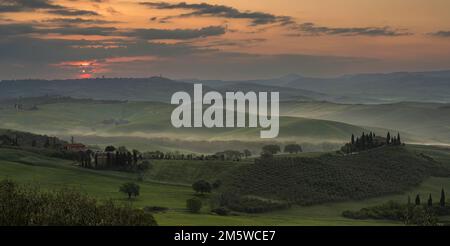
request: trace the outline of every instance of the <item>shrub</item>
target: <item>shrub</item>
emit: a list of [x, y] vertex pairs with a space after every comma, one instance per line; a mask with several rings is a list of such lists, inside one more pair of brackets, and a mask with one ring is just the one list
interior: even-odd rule
[[64, 189], [56, 191], [50, 191], [42, 192], [33, 187], [20, 187], [10, 180], [4, 180], [0, 182], [0, 225], [3, 226], [152, 226], [157, 224], [152, 215], [138, 209], [134, 209], [129, 206], [120, 206], [111, 201], [99, 203], [93, 198], [70, 189]]
[[230, 214], [230, 210], [224, 207], [218, 207], [220, 208], [216, 208], [212, 210], [211, 211], [211, 212], [221, 216], [228, 216]]
[[186, 201], [186, 205], [187, 209], [193, 213], [199, 213], [202, 207], [202, 201], [198, 198], [191, 198]]
[[401, 204], [391, 201], [387, 202], [387, 203], [376, 206], [361, 209], [357, 211], [344, 211], [342, 214], [343, 217], [362, 220], [366, 219], [387, 220], [401, 221], [407, 224], [424, 226], [433, 225], [437, 225], [437, 218], [434, 209], [432, 208], [419, 205], [405, 205]]
[[212, 189], [212, 187], [210, 183], [204, 180], [200, 180], [196, 182], [192, 185], [192, 187], [196, 192], [201, 194], [206, 193], [210, 193]]
[[150, 213], [152, 213], [165, 212], [169, 210], [170, 209], [166, 207], [154, 206], [146, 206], [145, 208], [144, 206], [144, 211]]

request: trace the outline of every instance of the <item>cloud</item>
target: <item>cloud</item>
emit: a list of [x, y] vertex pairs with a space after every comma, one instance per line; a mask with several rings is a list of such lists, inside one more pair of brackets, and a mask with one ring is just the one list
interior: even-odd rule
[[294, 26], [293, 29], [298, 31], [301, 33], [291, 34], [288, 35], [292, 36], [312, 36], [329, 35], [352, 36], [391, 36], [389, 37], [411, 35], [412, 33], [402, 30], [398, 29], [394, 29], [388, 26], [382, 27], [335, 27], [317, 26], [316, 24], [309, 22]]
[[210, 40], [204, 43], [199, 44], [203, 47], [213, 47], [211, 48], [220, 47], [233, 47], [246, 48], [251, 47], [257, 44], [259, 44], [267, 41], [267, 39], [261, 38], [250, 38], [248, 39], [244, 39], [230, 40], [226, 39]]
[[212, 36], [218, 36], [226, 33], [226, 28], [221, 26], [211, 26], [198, 29], [134, 29], [130, 31], [122, 33], [122, 35], [134, 37], [141, 39], [147, 40], [168, 39], [184, 40]]
[[441, 31], [433, 32], [434, 33], [429, 33], [429, 35], [437, 37], [449, 38], [450, 36], [450, 31], [446, 31], [442, 30]]
[[15, 23], [11, 24], [0, 24], [0, 37], [4, 37], [21, 35], [34, 34], [50, 34], [73, 35], [91, 35], [110, 36], [114, 35], [117, 29], [113, 27], [99, 27], [95, 26], [91, 27], [66, 26], [62, 27], [50, 28], [37, 27], [31, 24]]
[[26, 34], [30, 34], [36, 32], [36, 28], [33, 27], [33, 25], [28, 24], [12, 23], [10, 24], [0, 24], [0, 37], [5, 38], [9, 36], [21, 35]]
[[94, 19], [74, 18], [52, 18], [54, 19], [49, 19], [42, 21], [45, 23], [50, 23], [58, 25], [63, 25], [90, 24], [110, 24], [119, 23], [116, 21], [110, 21], [98, 19]]
[[183, 14], [176, 16], [170, 16], [162, 19], [162, 21], [166, 21], [169, 19], [177, 17], [205, 16], [210, 16], [234, 19], [247, 19], [251, 21], [251, 25], [255, 26], [267, 24], [280, 23], [284, 25], [292, 22], [291, 17], [285, 16], [277, 16], [269, 13], [259, 12], [253, 12], [249, 11], [243, 12], [235, 8], [223, 5], [214, 5], [206, 3], [194, 4], [189, 4], [184, 2], [175, 4], [164, 2], [141, 2], [140, 4], [147, 6], [151, 8], [160, 9], [176, 9], [191, 10], [191, 12]]
[[[125, 37], [143, 40], [160, 40], [164, 39], [177, 40], [187, 40], [212, 36], [219, 36], [226, 33], [226, 28], [221, 26], [211, 26], [198, 29], [137, 29], [121, 30], [114, 27], [94, 26], [90, 26], [64, 25], [56, 27], [49, 27], [45, 25], [39, 25], [27, 23], [10, 23], [8, 24], [0, 24], [0, 37], [6, 37], [22, 35], [43, 34], [77, 35], [86, 35], [111, 36]], [[74, 22], [81, 22], [76, 18]], [[74, 19], [68, 21], [69, 23]], [[63, 23], [65, 23], [65, 18]]]
[[51, 14], [59, 15], [64, 16], [99, 16], [100, 14], [96, 13], [98, 12], [87, 10], [68, 9], [57, 9], [53, 10], [48, 10], [47, 12]]
[[15, 63], [27, 62], [48, 64], [74, 60], [90, 60], [126, 56], [137, 56], [148, 55], [160, 57], [175, 57], [195, 53], [209, 52], [205, 49], [200, 49], [187, 44], [169, 44], [155, 43], [137, 40], [133, 41], [118, 39], [114, 39], [98, 41], [82, 40], [54, 39], [43, 39], [25, 36], [13, 36], [15, 37], [0, 38], [0, 61]]
[[0, 39], [0, 79], [17, 78], [61, 78], [74, 77], [79, 74], [68, 73], [68, 71], [52, 65], [76, 61], [88, 61], [127, 60], [123, 57], [152, 57], [152, 59], [135, 59], [132, 64], [125, 63], [108, 63], [106, 69], [112, 72], [101, 73], [93, 76], [148, 76], [161, 73], [180, 78], [185, 77], [212, 79], [247, 79], [277, 76], [295, 72], [307, 75], [329, 75], [353, 72], [372, 67], [377, 62], [371, 59], [323, 56], [310, 56], [297, 54], [287, 55], [262, 55], [222, 52], [215, 49], [209, 49], [202, 47], [196, 47], [186, 43], [176, 44], [166, 44], [143, 41], [134, 41], [113, 39], [105, 41], [71, 40], [55, 39], [41, 39], [21, 36]]
[[190, 12], [174, 16], [169, 16], [158, 19], [154, 17], [149, 20], [154, 21], [158, 21], [164, 23], [173, 18], [180, 17], [191, 17], [189, 16], [206, 17], [210, 16], [234, 19], [247, 19], [251, 21], [251, 25], [254, 26], [277, 23], [279, 25], [288, 27], [289, 29], [299, 31], [299, 33], [289, 34], [286, 36], [309, 36], [330, 35], [353, 36], [391, 36], [389, 37], [411, 35], [411, 33], [406, 30], [400, 29], [395, 29], [388, 26], [382, 27], [334, 27], [318, 26], [314, 23], [308, 22], [300, 24], [296, 22], [294, 18], [290, 16], [281, 16], [269, 13], [261, 12], [241, 11], [235, 8], [223, 5], [214, 5], [206, 3], [192, 4], [183, 2], [179, 3], [157, 2], [141, 2], [140, 4], [156, 9], [168, 10], [173, 9], [190, 10]]
[[0, 3], [0, 12], [13, 12], [32, 11], [42, 9], [58, 9], [65, 8], [61, 6], [54, 4], [49, 0], [2, 0]]
[[98, 16], [99, 14], [94, 11], [74, 9], [59, 5], [55, 4], [50, 0], [1, 0], [0, 5], [0, 13], [17, 12], [30, 12], [38, 10], [44, 10], [48, 13], [57, 15], [68, 16]]

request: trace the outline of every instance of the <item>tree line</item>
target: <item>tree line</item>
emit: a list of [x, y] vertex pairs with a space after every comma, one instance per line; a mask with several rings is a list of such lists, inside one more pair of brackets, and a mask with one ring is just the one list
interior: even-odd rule
[[364, 151], [379, 147], [386, 145], [397, 146], [402, 145], [402, 141], [401, 138], [400, 133], [397, 133], [397, 136], [391, 136], [390, 132], [387, 133], [386, 137], [380, 137], [375, 135], [375, 133], [371, 132], [367, 134], [363, 132], [360, 137], [356, 137], [352, 134], [350, 142], [345, 144], [341, 149], [343, 152], [348, 154], [356, 152]]

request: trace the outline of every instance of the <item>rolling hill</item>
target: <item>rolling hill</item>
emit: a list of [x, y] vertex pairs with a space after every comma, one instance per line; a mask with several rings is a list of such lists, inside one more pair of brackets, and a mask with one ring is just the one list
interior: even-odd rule
[[349, 75], [336, 78], [327, 79], [319, 78], [309, 78], [301, 77], [285, 84], [285, 86], [289, 87], [305, 89], [338, 96], [352, 98], [350, 97], [363, 98], [367, 101], [380, 102], [392, 102], [409, 101], [432, 102], [450, 102], [450, 71], [437, 71], [435, 72], [401, 72], [382, 74], [363, 74]]
[[353, 104], [339, 104], [324, 102], [292, 102], [280, 104], [281, 114], [286, 116], [301, 117], [344, 122], [348, 124], [364, 126], [368, 128], [400, 129], [405, 135], [409, 134], [417, 137], [411, 140], [418, 143], [435, 143], [450, 144], [450, 104], [406, 102], [400, 103], [371, 105]]
[[79, 79], [57, 80], [5, 80], [0, 82], [0, 99], [12, 99], [26, 97], [57, 96], [61, 96], [88, 99], [107, 100], [122, 100], [145, 101], [153, 101], [170, 102], [171, 95], [178, 91], [185, 91], [191, 93], [194, 87], [190, 84], [171, 80], [166, 78], [158, 77], [152, 77], [150, 78], [135, 78]]
[[309, 205], [327, 202], [366, 199], [372, 197], [401, 192], [418, 185], [428, 177], [433, 176], [449, 177], [450, 173], [448, 166], [429, 158], [425, 158], [403, 147], [393, 147], [389, 146], [345, 156], [328, 154], [313, 158], [284, 158], [280, 157], [260, 159], [253, 164], [240, 167], [233, 170], [222, 179], [223, 185], [219, 199], [220, 203], [233, 209], [248, 212], [263, 212], [274, 209], [284, 208], [292, 204]]
[[354, 74], [331, 78], [307, 77], [295, 74], [290, 74], [279, 78], [250, 80], [246, 81], [206, 81], [205, 84], [214, 86], [233, 83], [252, 84], [257, 84], [263, 87], [268, 86], [282, 87], [312, 92], [319, 97], [311, 97], [317, 100], [324, 100], [341, 103], [392, 103], [406, 101], [450, 103], [450, 71], [430, 71], [428, 72], [406, 72], [362, 74]]
[[[418, 194], [431, 194], [437, 198], [442, 187], [450, 191], [450, 178], [441, 178], [433, 177], [427, 178], [418, 186], [409, 188], [403, 193], [394, 194], [358, 201], [350, 201], [309, 206], [300, 206], [294, 205], [287, 209], [258, 214], [237, 213], [230, 216], [220, 216], [210, 213], [210, 202], [204, 199], [205, 205], [200, 214], [193, 214], [186, 211], [185, 206], [186, 199], [191, 198], [194, 194], [190, 186], [186, 185], [174, 185], [169, 183], [180, 177], [179, 166], [185, 166], [189, 175], [185, 181], [190, 182], [189, 178], [196, 177], [211, 180], [218, 178], [212, 174], [231, 171], [234, 167], [225, 163], [214, 166], [214, 163], [191, 163], [183, 161], [171, 163], [155, 163], [155, 170], [146, 177], [150, 179], [139, 183], [141, 190], [141, 195], [133, 201], [132, 206], [139, 208], [150, 206], [160, 206], [168, 208], [167, 212], [153, 214], [159, 225], [241, 225], [265, 225], [269, 226], [282, 225], [401, 225], [391, 221], [365, 220], [353, 220], [341, 217], [343, 210], [357, 210], [369, 206], [378, 205], [390, 200], [404, 202], [408, 195], [414, 196]], [[0, 179], [6, 178], [11, 179], [21, 184], [37, 186], [45, 190], [52, 190], [67, 187], [81, 191], [100, 200], [112, 199], [118, 202], [126, 202], [125, 196], [118, 192], [118, 187], [125, 182], [136, 181], [134, 174], [110, 171], [100, 171], [80, 168], [70, 161], [44, 156], [38, 153], [31, 153], [23, 150], [0, 148]], [[437, 160], [450, 160], [448, 149], [419, 146], [412, 146], [414, 152], [420, 153], [425, 152]], [[162, 182], [155, 182], [150, 180], [154, 177], [160, 177]], [[244, 165], [239, 165], [234, 168], [240, 169]]]
[[[177, 129], [171, 126], [170, 115], [175, 105], [155, 102], [116, 102], [61, 98], [61, 102], [57, 100], [44, 100], [38, 97], [34, 101], [30, 99], [24, 99], [24, 108], [28, 108], [27, 105], [32, 105], [33, 109], [16, 110], [12, 102], [0, 103], [0, 128], [12, 129], [59, 136], [71, 136], [125, 137], [156, 138], [167, 138], [188, 140], [229, 141], [260, 141], [259, 135], [260, 129], [256, 128], [185, 128]], [[330, 142], [342, 143], [353, 133], [357, 133], [370, 131], [366, 128], [338, 122], [289, 116], [280, 118], [280, 134], [277, 141], [294, 141], [315, 143]]]

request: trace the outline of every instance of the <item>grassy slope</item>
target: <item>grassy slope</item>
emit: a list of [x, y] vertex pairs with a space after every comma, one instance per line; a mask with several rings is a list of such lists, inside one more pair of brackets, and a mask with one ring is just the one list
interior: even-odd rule
[[189, 186], [196, 181], [203, 179], [212, 182], [214, 182], [216, 178], [224, 174], [234, 168], [240, 166], [250, 164], [244, 160], [240, 162], [214, 161], [192, 161], [184, 160], [186, 161], [163, 160], [156, 160], [152, 162], [152, 168], [146, 173], [146, 178], [156, 181], [173, 183], [186, 185]]
[[411, 139], [419, 143], [427, 142], [436, 143], [445, 143], [450, 144], [449, 138], [447, 137], [450, 133], [450, 107], [448, 104], [426, 103], [416, 103], [410, 102], [390, 104], [373, 105], [353, 104], [338, 104], [326, 102], [289, 102], [280, 104], [281, 115], [311, 118], [344, 122], [349, 124], [369, 127], [400, 130]]
[[[450, 178], [429, 178], [418, 187], [412, 189], [403, 194], [393, 195], [365, 200], [335, 203], [305, 207], [294, 206], [290, 209], [257, 215], [245, 215], [224, 217], [208, 214], [206, 209], [199, 215], [190, 214], [184, 211], [185, 200], [192, 196], [191, 188], [187, 186], [156, 183], [148, 181], [141, 183], [141, 195], [134, 203], [137, 207], [150, 206], [165, 206], [170, 208], [169, 212], [155, 215], [160, 225], [383, 225], [392, 224], [392, 222], [380, 221], [357, 221], [346, 219], [340, 216], [342, 211], [348, 209], [356, 209], [381, 203], [387, 200], [405, 201], [407, 194], [414, 196], [418, 193], [423, 194], [433, 193], [433, 197], [438, 197], [441, 187], [450, 190]], [[0, 178], [8, 177], [23, 183], [37, 183], [43, 188], [59, 188], [63, 186], [69, 186], [78, 188], [101, 199], [111, 198], [124, 201], [124, 196], [117, 191], [121, 183], [134, 179], [133, 175], [111, 172], [100, 172], [82, 169], [73, 166], [71, 162], [57, 159], [44, 157], [26, 152], [7, 149], [0, 149]], [[450, 152], [446, 157], [450, 158]], [[421, 151], [418, 146], [416, 150]], [[191, 171], [195, 173], [195, 168]], [[209, 177], [208, 173], [205, 177]]]
[[[403, 147], [394, 147], [388, 146], [348, 156], [326, 155], [316, 158], [281, 159], [277, 158], [273, 160], [262, 160], [257, 163], [235, 169], [223, 178], [223, 186], [221, 190], [228, 197], [245, 196], [249, 195], [256, 196], [266, 199], [280, 200], [302, 205], [306, 205], [334, 201], [345, 201], [351, 199], [362, 199], [400, 192], [419, 184], [426, 178], [432, 175], [448, 175], [448, 170], [444, 170], [439, 164], [424, 159], [407, 150]], [[239, 207], [252, 209], [247, 205], [238, 205]], [[236, 202], [232, 202], [232, 206], [238, 206]]]
[[[56, 133], [60, 135], [84, 135], [89, 134], [103, 136], [129, 136], [154, 137], [161, 136], [198, 139], [212, 139], [216, 140], [227, 139], [259, 140], [260, 129], [218, 128], [211, 129], [203, 128], [191, 128], [177, 129], [173, 128], [170, 122], [170, 115], [173, 107], [168, 104], [145, 102], [112, 103], [84, 101], [68, 102], [38, 105], [39, 110], [17, 112], [10, 107], [0, 108], [1, 118], [0, 128], [4, 128], [44, 133]], [[349, 135], [368, 130], [363, 128], [347, 124], [330, 121], [317, 120], [295, 117], [281, 117], [280, 122], [280, 139], [293, 139], [305, 141], [309, 140], [322, 142], [326, 139], [333, 141], [341, 141], [347, 139]], [[128, 121], [128, 123], [116, 125], [112, 124], [106, 125], [101, 122], [112, 119]]]

